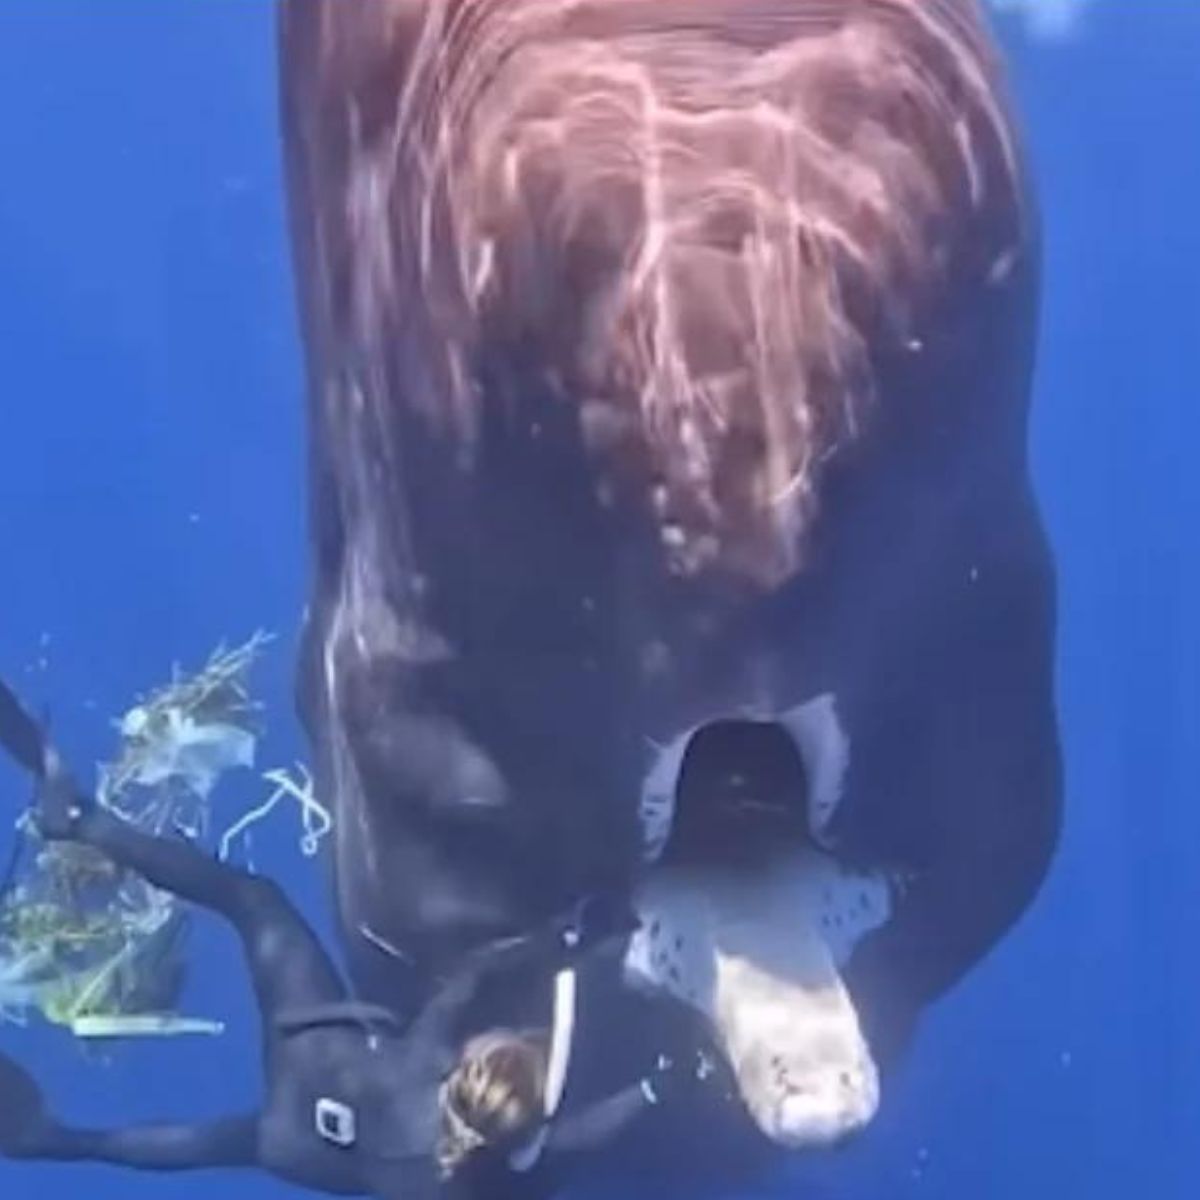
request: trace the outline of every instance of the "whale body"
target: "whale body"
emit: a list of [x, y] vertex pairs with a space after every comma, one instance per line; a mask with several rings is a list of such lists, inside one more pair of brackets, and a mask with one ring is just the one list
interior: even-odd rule
[[[650, 1013], [687, 1011], [732, 1066], [734, 1092], [759, 1133], [787, 1146], [833, 1142], [870, 1121], [885, 1070], [908, 1041], [920, 1011], [963, 977], [1027, 909], [1050, 865], [1060, 825], [1061, 779], [1053, 688], [1054, 570], [1028, 473], [1027, 424], [1035, 352], [1040, 260], [1036, 207], [996, 52], [977, 4], [961, 0], [286, 0], [280, 6], [282, 116], [300, 312], [308, 365], [312, 572], [298, 686], [322, 796], [335, 812], [335, 877], [340, 927], [359, 987], [390, 1003], [474, 943], [523, 928], [596, 889], [634, 893], [644, 914], [612, 999], [662, 1037]], [[841, 1047], [827, 1056], [802, 1036], [781, 1069], [767, 1033], [800, 1010]]]

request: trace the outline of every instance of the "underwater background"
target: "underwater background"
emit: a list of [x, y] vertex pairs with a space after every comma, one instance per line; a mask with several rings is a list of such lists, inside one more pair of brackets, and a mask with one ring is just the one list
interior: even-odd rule
[[[1045, 212], [1046, 272], [1042, 346], [1031, 434], [1036, 479], [1060, 573], [1059, 695], [1067, 768], [1067, 818], [1060, 855], [1038, 903], [988, 960], [926, 1018], [913, 1054], [888, 1089], [877, 1125], [849, 1150], [791, 1168], [757, 1195], [835, 1200], [1026, 1200], [1073, 1195], [1185, 1200], [1200, 1193], [1200, 539], [1200, 5], [1191, 0], [995, 0]], [[303, 383], [293, 309], [275, 110], [273, 7], [267, 0], [0, 0], [0, 671], [32, 704], [49, 706], [57, 739], [80, 769], [115, 750], [111, 719], [169, 676], [174, 662], [196, 669], [221, 639], [238, 643], [259, 627], [278, 633], [254, 676], [269, 719], [258, 767], [287, 766], [305, 754], [290, 701], [295, 634], [306, 585]], [[148, 1041], [95, 1061], [57, 1029], [0, 1027], [0, 1045], [35, 1071], [56, 1110], [79, 1124], [209, 1116], [253, 1105], [258, 1085], [256, 1024], [235, 941], [215, 920], [198, 922], [186, 1010], [227, 1021], [223, 1037]], [[0, 1165], [0, 1197], [210, 1198], [218, 1186], [251, 1200], [300, 1194], [261, 1175], [140, 1176], [102, 1168]], [[280, 878], [322, 924], [328, 901], [319, 869], [301, 854], [292, 809], [255, 838], [254, 864]], [[265, 796], [267, 784], [243, 771], [216, 795], [222, 824]], [[0, 763], [0, 856], [28, 794], [25, 780]]]

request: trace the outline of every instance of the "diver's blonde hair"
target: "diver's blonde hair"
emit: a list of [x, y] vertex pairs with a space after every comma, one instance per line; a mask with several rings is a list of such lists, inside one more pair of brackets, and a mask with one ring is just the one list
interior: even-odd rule
[[477, 1036], [466, 1045], [460, 1063], [442, 1084], [440, 1105], [442, 1125], [438, 1148], [438, 1164], [443, 1177], [449, 1177], [468, 1156], [483, 1146], [498, 1147], [513, 1146], [534, 1131], [543, 1117], [547, 1056], [546, 1038], [539, 1033], [498, 1030]]

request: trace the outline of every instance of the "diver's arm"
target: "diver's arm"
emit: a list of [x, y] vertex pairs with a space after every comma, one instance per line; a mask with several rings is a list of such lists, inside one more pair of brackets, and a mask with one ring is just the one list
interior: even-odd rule
[[[534, 1136], [508, 1156], [508, 1168], [515, 1174], [529, 1181], [544, 1179], [547, 1170], [557, 1159], [602, 1148], [614, 1140], [650, 1108], [659, 1102], [653, 1079], [648, 1077], [572, 1115], [555, 1119], [542, 1126]], [[548, 1195], [554, 1188], [544, 1186], [536, 1190], [538, 1195]]]
[[590, 954], [631, 931], [638, 923], [631, 910], [602, 900], [584, 901], [569, 918], [558, 918], [532, 933], [491, 942], [471, 952], [431, 998], [412, 1027], [435, 1043], [450, 1040], [459, 1018], [488, 978], [521, 968], [540, 967], [551, 973], [573, 967]]
[[549, 1154], [579, 1152], [598, 1148], [616, 1137], [631, 1125], [636, 1119], [659, 1102], [651, 1080], [645, 1079], [576, 1113], [557, 1119], [551, 1126], [544, 1151]]
[[530, 966], [540, 966], [551, 972], [576, 966], [591, 954], [632, 932], [637, 926], [637, 918], [632, 909], [606, 899], [596, 898], [582, 902], [569, 916], [557, 918], [531, 933], [486, 944], [470, 954], [446, 984], [443, 991], [457, 994], [460, 1003], [490, 976]]
[[685, 1092], [700, 1086], [710, 1070], [704, 1055], [698, 1052], [680, 1061], [662, 1054], [651, 1071], [637, 1082], [578, 1112], [558, 1118], [549, 1126], [545, 1149], [549, 1153], [566, 1153], [595, 1149], [617, 1137], [639, 1117], [653, 1107], [672, 1104]]
[[530, 937], [514, 937], [490, 943], [471, 953], [436, 990], [412, 1022], [409, 1034], [410, 1044], [424, 1043], [438, 1057], [448, 1052], [458, 1023], [488, 975], [520, 965], [533, 956]]
[[105, 1130], [78, 1129], [51, 1124], [46, 1125], [11, 1157], [38, 1161], [97, 1162], [149, 1171], [177, 1171], [220, 1168], [249, 1168], [259, 1166], [257, 1117], [247, 1115], [219, 1119], [209, 1123], [147, 1125]]

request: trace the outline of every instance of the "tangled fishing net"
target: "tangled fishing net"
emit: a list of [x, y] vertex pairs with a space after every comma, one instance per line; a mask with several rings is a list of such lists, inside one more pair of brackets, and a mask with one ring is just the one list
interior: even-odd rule
[[[186, 974], [186, 942], [191, 911], [185, 903], [115, 865], [97, 850], [68, 842], [43, 842], [28, 816], [19, 823], [18, 849], [0, 888], [0, 1018], [25, 1023], [34, 1013], [85, 1038], [221, 1031], [218, 1022], [179, 1016], [176, 1011]], [[185, 838], [223, 857], [286, 797], [298, 801], [303, 827], [301, 850], [311, 856], [330, 827], [329, 816], [314, 799], [308, 772], [268, 771], [263, 777], [275, 787], [269, 798], [217, 834], [211, 799], [217, 784], [229, 770], [253, 767], [261, 726], [261, 706], [248, 691], [248, 675], [269, 637], [259, 633], [235, 649], [218, 648], [200, 671], [188, 676], [176, 670], [170, 682], [144, 698], [115, 723], [120, 739], [116, 757], [98, 768], [97, 801], [147, 833]]]

